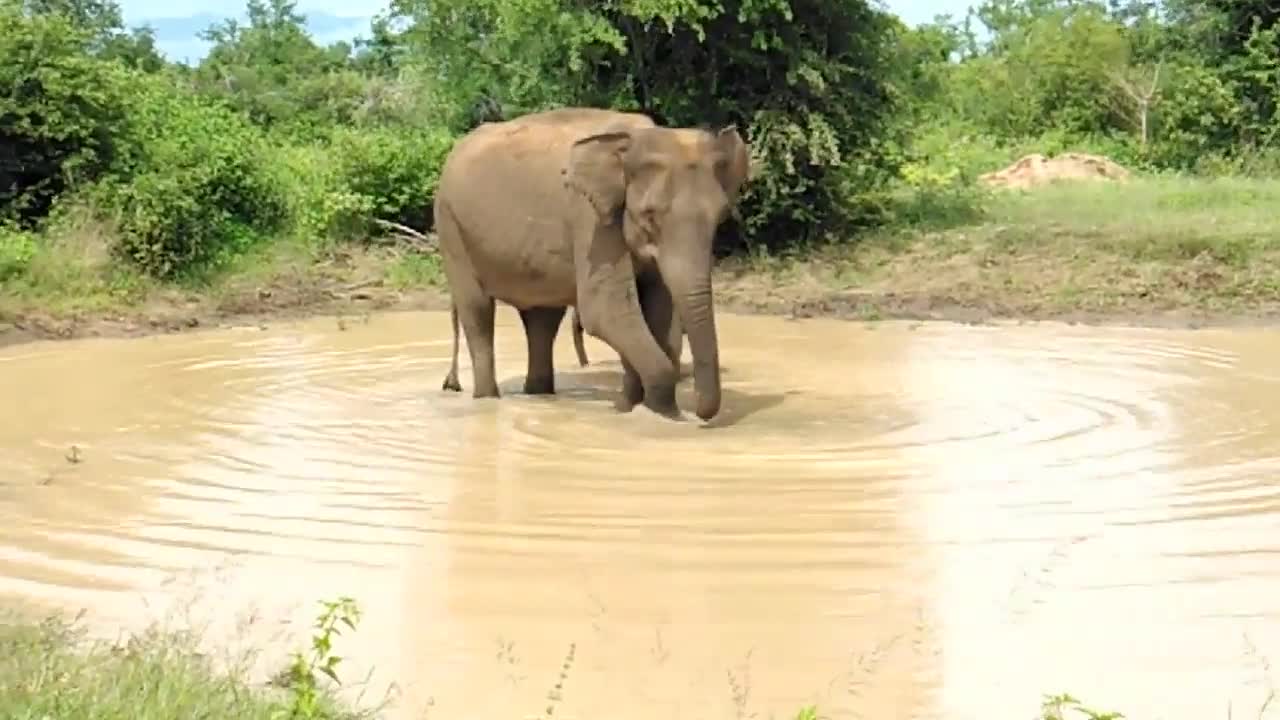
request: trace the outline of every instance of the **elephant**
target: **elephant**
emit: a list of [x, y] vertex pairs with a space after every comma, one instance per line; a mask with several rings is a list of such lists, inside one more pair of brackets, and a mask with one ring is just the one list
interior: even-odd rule
[[[585, 350], [583, 328], [579, 314], [575, 308], [573, 313], [571, 329], [573, 342], [580, 367], [586, 367], [589, 363]], [[456, 364], [456, 345], [458, 341], [458, 329], [456, 309], [452, 309], [452, 319], [455, 347], [454, 354], [454, 363], [452, 371], [446, 379], [443, 389], [461, 391], [461, 387], [457, 379]], [[682, 352], [682, 342], [678, 341], [674, 354], [678, 360]]]
[[692, 353], [697, 416], [706, 422], [719, 414], [721, 402], [719, 350], [711, 284], [712, 244], [715, 231], [734, 208], [749, 174], [749, 148], [734, 125], [714, 129], [660, 126], [644, 114], [585, 107], [565, 107], [479, 125], [458, 140], [447, 154], [437, 184], [434, 213], [444, 272], [452, 300], [453, 360], [443, 388], [461, 392], [457, 369], [459, 322], [473, 363], [474, 398], [498, 398], [493, 347], [496, 300], [517, 308], [528, 340], [525, 394], [555, 393], [552, 350], [564, 313], [572, 306], [584, 332], [608, 344], [619, 356], [624, 370], [618, 410], [629, 411], [640, 403], [661, 416], [679, 418], [675, 394], [683, 335], [687, 335]]
[[[442, 389], [460, 392], [461, 386], [457, 376], [458, 333], [459, 329], [456, 309], [456, 305], [451, 305], [451, 321], [453, 336], [453, 358], [451, 369], [442, 385]], [[571, 324], [573, 342], [580, 366], [584, 367], [588, 365], [589, 361], [586, 355], [583, 332], [583, 328], [580, 317], [575, 307]]]
[[[589, 363], [585, 350], [583, 336], [583, 328], [580, 317], [575, 306], [572, 321], [572, 336], [575, 349], [580, 366], [586, 367]], [[675, 340], [674, 357], [678, 360], [682, 353], [682, 342], [683, 334], [682, 332], [680, 338]]]

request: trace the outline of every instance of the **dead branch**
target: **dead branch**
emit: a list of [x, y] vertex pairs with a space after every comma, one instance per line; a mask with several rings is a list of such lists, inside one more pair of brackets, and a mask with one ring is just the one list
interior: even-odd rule
[[1143, 88], [1133, 76], [1135, 68], [1127, 67], [1124, 71], [1115, 71], [1108, 73], [1109, 80], [1127, 96], [1130, 106], [1124, 113], [1139, 132], [1142, 144], [1146, 145], [1150, 136], [1149, 119], [1151, 110], [1158, 103], [1160, 92], [1159, 84], [1163, 61], [1157, 61], [1153, 69], [1149, 85]]
[[395, 222], [374, 218], [373, 222], [383, 227], [394, 231], [391, 236], [404, 241], [418, 249], [435, 251], [436, 247], [435, 239], [412, 228]]

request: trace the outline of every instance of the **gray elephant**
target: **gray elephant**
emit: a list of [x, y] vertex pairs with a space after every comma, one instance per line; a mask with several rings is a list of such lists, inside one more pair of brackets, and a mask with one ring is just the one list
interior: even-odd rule
[[457, 141], [446, 159], [438, 183], [434, 209], [443, 266], [453, 301], [454, 336], [453, 361], [442, 387], [458, 392], [458, 322], [465, 334], [472, 361], [475, 398], [498, 396], [494, 358], [494, 318], [497, 299], [517, 308], [527, 336], [528, 360], [524, 391], [530, 394], [554, 393], [552, 348], [567, 307], [575, 307], [575, 323], [619, 353], [624, 372], [620, 409], [629, 410], [642, 401], [652, 412], [678, 417], [675, 395], [682, 336], [687, 333], [692, 353], [697, 416], [708, 421], [719, 412], [721, 401], [719, 354], [711, 285], [711, 247], [715, 229], [728, 216], [749, 174], [748, 147], [733, 126], [716, 131], [658, 126], [645, 115], [590, 108], [561, 108], [479, 126]]
[[[573, 312], [571, 328], [574, 347], [580, 366], [585, 367], [589, 362], [585, 349], [583, 330], [581, 319], [575, 307]], [[456, 349], [458, 338], [458, 322], [455, 310], [452, 316], [455, 349], [454, 350], [454, 369], [446, 379], [444, 389], [460, 391], [462, 386], [457, 382], [456, 371]], [[681, 338], [677, 340], [674, 355], [677, 359], [681, 356], [683, 332]]]
[[[461, 391], [461, 387], [457, 377], [456, 363], [458, 339], [458, 322], [456, 310], [456, 306], [451, 306], [451, 317], [454, 347], [453, 354], [453, 363], [451, 369], [443, 385], [443, 389], [457, 391]], [[585, 349], [583, 330], [580, 317], [575, 307], [574, 309], [571, 326], [573, 343], [580, 366], [584, 367], [589, 364]], [[680, 354], [677, 350], [676, 357]]]

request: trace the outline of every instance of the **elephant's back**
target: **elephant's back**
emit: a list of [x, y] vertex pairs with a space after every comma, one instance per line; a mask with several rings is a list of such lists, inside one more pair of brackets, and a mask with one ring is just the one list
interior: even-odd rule
[[483, 123], [459, 139], [448, 154], [439, 179], [437, 197], [461, 194], [472, 195], [477, 192], [495, 193], [517, 203], [522, 198], [543, 201], [552, 200], [562, 186], [572, 144], [587, 136], [612, 130], [653, 126], [654, 122], [644, 115], [593, 108], [574, 108], [570, 107], [534, 113], [503, 121]]
[[442, 171], [451, 166], [467, 166], [473, 163], [485, 164], [506, 159], [515, 159], [536, 165], [544, 161], [562, 165], [568, 162], [569, 148], [574, 142], [590, 135], [627, 128], [653, 127], [655, 123], [643, 114], [587, 107], [568, 107], [537, 112], [502, 121], [482, 123], [458, 140], [451, 151]]

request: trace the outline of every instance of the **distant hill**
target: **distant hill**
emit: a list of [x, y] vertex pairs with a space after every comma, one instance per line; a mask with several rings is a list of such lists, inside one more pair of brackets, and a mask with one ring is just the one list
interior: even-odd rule
[[[197, 36], [209, 27], [222, 22], [227, 16], [210, 13], [200, 13], [186, 17], [146, 18], [126, 21], [129, 26], [151, 25], [155, 32], [157, 48], [170, 60], [192, 64], [199, 62], [209, 50], [209, 44]], [[357, 35], [367, 35], [372, 16], [359, 16], [343, 17], [321, 12], [305, 12], [306, 24], [311, 35], [322, 45], [342, 40], [350, 41]], [[237, 19], [247, 23], [247, 17], [242, 15]]]

